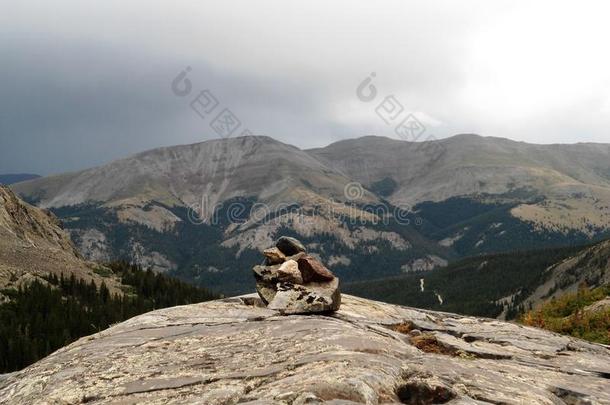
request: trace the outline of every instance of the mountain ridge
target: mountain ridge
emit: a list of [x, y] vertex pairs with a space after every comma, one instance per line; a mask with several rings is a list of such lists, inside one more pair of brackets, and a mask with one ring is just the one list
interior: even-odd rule
[[[109, 175], [114, 174], [120, 175], [122, 170], [135, 170], [133, 176], [140, 175], [155, 176], [154, 170], [159, 170], [163, 176], [171, 175], [171, 170], [182, 170], [185, 175], [195, 175], [213, 177], [206, 180], [222, 184], [224, 178], [213, 178], [217, 171], [223, 169], [227, 171], [235, 170], [239, 164], [251, 164], [250, 169], [256, 169], [257, 162], [255, 158], [262, 156], [291, 174], [301, 166], [316, 173], [325, 172], [330, 176], [335, 176], [329, 168], [296, 147], [265, 137], [247, 137], [213, 140], [187, 145], [157, 148], [146, 151], [93, 168], [80, 171], [52, 176], [43, 180], [35, 180], [15, 185], [15, 189], [26, 195], [42, 189], [44, 195], [32, 195], [31, 198], [38, 199], [43, 207], [55, 207], [90, 202], [104, 202], [121, 200], [124, 196], [113, 194], [113, 189], [102, 191], [87, 189], [82, 183], [72, 184], [80, 177], [98, 179], [94, 188], [99, 189], [101, 180], [116, 181], [122, 177], [108, 179]], [[177, 196], [166, 193], [158, 197], [166, 198], [171, 203], [192, 204], [198, 200], [195, 195]], [[140, 193], [146, 195], [146, 190], [136, 186], [134, 180], [123, 180], [128, 182], [124, 187], [134, 187], [125, 198], [133, 197]], [[230, 198], [239, 194], [256, 192], [246, 185], [239, 185], [225, 198]], [[76, 187], [80, 192], [53, 190], [55, 183]], [[206, 184], [203, 180], [190, 177], [190, 181], [198, 181], [201, 190], [197, 193], [187, 189], [192, 194], [203, 194]], [[163, 181], [170, 190], [178, 186], [171, 187], [167, 180], [180, 181], [184, 179], [168, 179], [157, 175], [157, 181]], [[191, 163], [192, 167], [173, 167], [181, 158]], [[289, 164], [280, 155], [289, 153], [292, 160]], [[333, 191], [338, 198], [341, 194], [342, 189]], [[322, 180], [321, 186], [334, 187]], [[77, 197], [68, 197], [60, 198], [67, 193]], [[272, 174], [267, 171], [257, 176]], [[273, 181], [280, 180], [276, 174]], [[226, 178], [229, 174], [219, 173]], [[195, 188], [196, 184], [190, 185], [190, 189]], [[210, 190], [210, 194], [214, 194], [216, 190]], [[230, 173], [236, 177], [240, 174]], [[238, 177], [234, 182], [240, 183]], [[205, 157], [209, 161], [201, 161]], [[183, 188], [189, 186], [182, 183]], [[267, 192], [273, 194], [274, 189]]]
[[[189, 145], [153, 149], [96, 168], [17, 184], [12, 188], [29, 201], [51, 209], [62, 218], [84, 256], [98, 260], [129, 258], [159, 271], [180, 272], [185, 279], [227, 278], [237, 265], [239, 256], [264, 249], [281, 233], [291, 232], [305, 240], [344, 277], [381, 277], [421, 266], [431, 268], [454, 258], [517, 249], [586, 243], [610, 233], [610, 147], [587, 146], [535, 145], [475, 135], [464, 135], [419, 144], [381, 137], [367, 137], [336, 142], [324, 148], [303, 150], [267, 137], [242, 137], [206, 141]], [[200, 243], [192, 239], [196, 234], [218, 248], [204, 257], [184, 247]], [[372, 253], [389, 263], [375, 268], [382, 261], [365, 259]], [[455, 218], [439, 225], [437, 218]]]

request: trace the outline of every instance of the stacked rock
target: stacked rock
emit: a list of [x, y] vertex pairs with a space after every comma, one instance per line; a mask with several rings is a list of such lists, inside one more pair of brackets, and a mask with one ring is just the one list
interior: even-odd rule
[[335, 311], [339, 309], [341, 298], [339, 287], [339, 279], [332, 274], [325, 266], [312, 256], [307, 254], [305, 248], [301, 242], [294, 238], [288, 237], [279, 237], [275, 247], [264, 250], [265, 261], [264, 265], [258, 265], [253, 268], [258, 293], [268, 308], [273, 309], [285, 314], [299, 314]]

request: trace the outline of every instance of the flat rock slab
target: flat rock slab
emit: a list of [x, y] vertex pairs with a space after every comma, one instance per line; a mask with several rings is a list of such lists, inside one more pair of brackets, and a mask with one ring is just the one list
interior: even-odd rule
[[284, 315], [263, 306], [256, 294], [156, 311], [139, 316], [69, 345], [22, 371], [0, 377], [0, 404], [186, 404], [370, 404], [393, 403], [420, 404], [438, 403], [461, 404], [610, 404], [610, 352], [608, 348], [540, 330], [502, 322], [401, 307], [343, 295], [341, 309], [329, 315]]

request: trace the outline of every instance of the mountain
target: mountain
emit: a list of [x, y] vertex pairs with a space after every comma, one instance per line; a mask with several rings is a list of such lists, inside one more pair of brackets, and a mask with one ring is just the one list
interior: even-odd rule
[[379, 215], [364, 208], [382, 203], [378, 197], [369, 191], [356, 189], [358, 201], [352, 202], [345, 196], [345, 190], [352, 180], [330, 168], [306, 152], [266, 137], [243, 137], [149, 151], [93, 169], [35, 180], [14, 185], [14, 189], [29, 201], [50, 209], [61, 218], [81, 252], [89, 259], [100, 261], [124, 258], [210, 286], [216, 286], [226, 293], [249, 291], [250, 278], [239, 266], [240, 261], [257, 260], [258, 251], [272, 244], [278, 232], [297, 233], [305, 242], [316, 245], [313, 250], [326, 255], [336, 271], [356, 278], [360, 274], [349, 270], [366, 253], [384, 257], [393, 262], [391, 268], [382, 264], [368, 270], [388, 274], [406, 263], [431, 254], [444, 258], [446, 249], [426, 240], [411, 226], [391, 228], [379, 223]]
[[415, 204], [427, 201], [443, 201], [453, 197], [478, 194], [505, 195], [523, 189], [542, 196], [557, 196], [584, 191], [606, 193], [610, 188], [610, 144], [540, 145], [517, 142], [502, 138], [485, 137], [474, 135], [459, 135], [447, 139], [425, 142], [420, 144], [380, 137], [366, 137], [341, 141], [323, 148], [310, 150], [311, 154], [348, 176], [371, 188], [383, 180], [390, 181], [396, 186], [385, 193], [390, 201]]
[[302, 150], [266, 137], [245, 137], [207, 141], [198, 144], [154, 149], [92, 169], [18, 183], [12, 188], [28, 201], [52, 210], [64, 223], [82, 254], [89, 259], [103, 261], [122, 258], [233, 294], [249, 291], [247, 274], [239, 268], [240, 261], [253, 259], [281, 233], [300, 237], [346, 281], [379, 278], [441, 266], [461, 257], [511, 251], [585, 244], [610, 236], [610, 144], [534, 145], [497, 138], [462, 135], [437, 141], [413, 143], [374, 136], [343, 141], [319, 149]]
[[18, 174], [0, 174], [0, 185], [10, 185], [16, 183], [30, 180], [42, 177], [34, 174], [26, 174], [20, 173]]
[[0, 402], [7, 405], [33, 403], [75, 403], [286, 404], [324, 403], [331, 404], [434, 404], [609, 404], [610, 352], [607, 347], [533, 328], [489, 319], [474, 318], [396, 306], [344, 295], [341, 308], [334, 314], [284, 316], [262, 306], [259, 297], [245, 296], [161, 310], [145, 314], [73, 343], [26, 369], [0, 378]]
[[208, 197], [211, 205], [238, 197], [254, 197], [262, 201], [294, 202], [304, 198], [300, 193], [316, 192], [330, 198], [342, 198], [344, 185], [350, 180], [335, 172], [305, 152], [267, 137], [241, 137], [203, 142], [197, 144], [155, 149], [93, 169], [35, 180], [17, 186], [16, 190], [34, 200], [44, 207], [60, 207], [93, 202], [116, 205], [126, 203], [133, 204], [154, 201], [168, 205], [192, 205], [200, 203], [202, 196]]
[[432, 225], [423, 229], [423, 233], [445, 246], [450, 246], [464, 256], [499, 251], [506, 245], [507, 250], [559, 245], [577, 242], [582, 243], [601, 234], [607, 235], [610, 228], [610, 144], [536, 145], [499, 138], [470, 135], [460, 135], [451, 138], [417, 144], [379, 137], [370, 137], [341, 141], [324, 148], [308, 151], [347, 176], [355, 179], [371, 190], [377, 190], [393, 204], [411, 206]]
[[112, 292], [120, 292], [120, 283], [116, 279], [101, 276], [105, 271], [103, 267], [94, 263], [86, 261], [79, 255], [66, 232], [61, 229], [58, 219], [48, 212], [32, 206], [22, 201], [8, 188], [0, 185], [0, 302], [6, 301], [6, 296], [1, 291], [25, 285], [33, 280], [44, 281], [44, 277], [52, 274], [58, 277], [63, 273], [66, 277], [74, 276], [87, 282], [94, 281], [98, 286], [104, 281]]

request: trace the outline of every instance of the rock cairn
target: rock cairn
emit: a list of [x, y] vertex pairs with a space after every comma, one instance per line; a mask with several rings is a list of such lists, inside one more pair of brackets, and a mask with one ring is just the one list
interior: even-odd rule
[[274, 247], [264, 250], [265, 261], [263, 265], [254, 266], [253, 270], [256, 281], [256, 287], [259, 295], [269, 309], [273, 309], [285, 314], [302, 314], [335, 311], [339, 309], [341, 298], [339, 287], [339, 279], [319, 261], [307, 253], [305, 248], [301, 242], [294, 238], [284, 236], [279, 238]]

